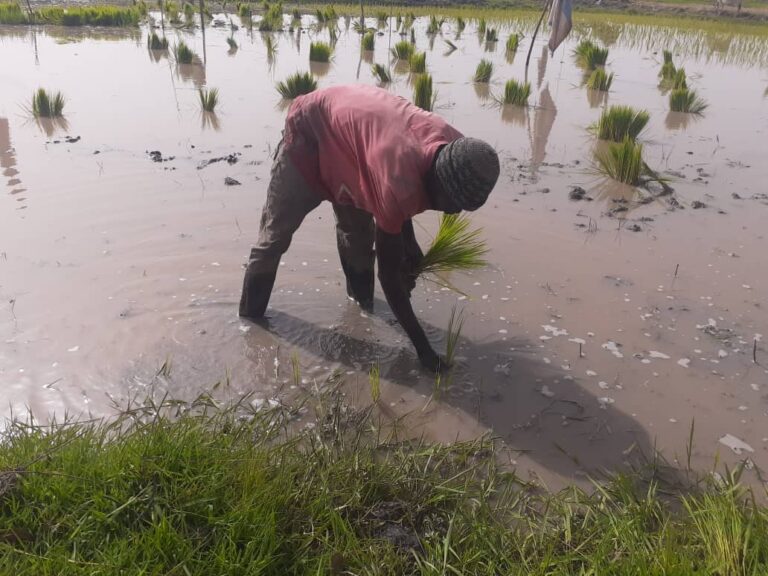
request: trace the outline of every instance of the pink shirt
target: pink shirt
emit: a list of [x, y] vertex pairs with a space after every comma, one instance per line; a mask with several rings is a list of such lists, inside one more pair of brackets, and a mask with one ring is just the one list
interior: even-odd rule
[[438, 116], [424, 111], [402, 98], [382, 89], [363, 85], [350, 85], [326, 88], [295, 99], [288, 114], [284, 136], [285, 150], [311, 187], [326, 199], [338, 204], [352, 205], [373, 215], [378, 227], [389, 233], [400, 233], [404, 221], [429, 208], [424, 179], [440, 146], [463, 136]]

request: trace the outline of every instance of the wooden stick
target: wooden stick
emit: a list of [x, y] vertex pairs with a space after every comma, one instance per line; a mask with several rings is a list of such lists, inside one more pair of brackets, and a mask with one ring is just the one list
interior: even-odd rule
[[547, 12], [550, 7], [552, 0], [547, 0], [541, 15], [537, 23], [534, 33], [532, 37], [531, 42], [527, 56], [525, 68], [527, 72], [531, 56], [534, 43], [543, 20]]

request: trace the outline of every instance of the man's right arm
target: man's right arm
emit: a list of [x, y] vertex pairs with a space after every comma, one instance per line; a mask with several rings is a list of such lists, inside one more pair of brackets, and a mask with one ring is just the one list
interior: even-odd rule
[[427, 368], [436, 372], [440, 370], [441, 360], [432, 348], [412, 309], [408, 290], [404, 284], [402, 276], [402, 267], [404, 263], [405, 255], [404, 239], [402, 234], [389, 234], [377, 226], [376, 231], [376, 251], [379, 267], [378, 273], [380, 282], [388, 303], [397, 319], [412, 341], [421, 362]]

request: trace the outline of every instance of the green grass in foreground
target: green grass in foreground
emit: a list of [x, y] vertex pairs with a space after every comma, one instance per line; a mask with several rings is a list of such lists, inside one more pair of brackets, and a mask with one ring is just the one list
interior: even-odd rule
[[647, 478], [623, 476], [599, 485], [590, 493], [572, 487], [555, 494], [536, 490], [497, 468], [492, 442], [485, 439], [450, 446], [376, 440], [371, 413], [318, 402], [316, 428], [287, 437], [284, 432], [291, 413], [281, 408], [265, 411], [219, 408], [206, 396], [192, 406], [168, 402], [165, 407], [137, 407], [112, 423], [63, 424], [42, 428], [15, 422], [4, 432], [0, 453], [2, 504], [0, 511], [0, 573], [18, 576], [108, 574], [261, 575], [312, 574], [405, 575], [651, 575], [756, 575], [768, 572], [768, 512], [738, 485], [738, 472], [678, 497], [653, 481], [653, 466]]

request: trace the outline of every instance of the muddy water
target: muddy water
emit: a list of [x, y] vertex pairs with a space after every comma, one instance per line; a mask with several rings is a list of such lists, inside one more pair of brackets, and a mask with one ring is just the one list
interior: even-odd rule
[[[447, 23], [443, 33], [460, 47], [449, 55], [439, 35], [431, 44], [420, 21], [417, 36], [437, 88], [437, 111], [464, 132], [494, 143], [503, 158], [503, 176], [488, 205], [474, 215], [492, 250], [489, 270], [451, 280], [468, 295], [466, 299], [425, 281], [414, 294], [414, 306], [438, 348], [444, 346], [447, 319], [454, 305], [465, 311], [456, 372], [433, 398], [434, 381], [420, 371], [413, 352], [379, 294], [374, 315], [365, 315], [345, 298], [329, 206], [323, 205], [308, 217], [282, 262], [266, 327], [239, 320], [236, 314], [243, 264], [255, 238], [272, 154], [285, 116], [273, 82], [308, 67], [309, 40], [328, 31], [274, 35], [279, 50], [269, 62], [263, 36], [240, 27], [234, 34], [239, 50], [227, 49], [228, 28], [208, 28], [204, 65], [177, 67], [166, 55], [147, 52], [145, 28], [139, 33], [6, 29], [0, 32], [0, 399], [4, 415], [29, 409], [38, 414], [101, 415], [154, 388], [189, 397], [220, 382], [232, 396], [252, 390], [261, 401], [292, 393], [291, 357], [299, 358], [303, 388], [311, 389], [339, 370], [353, 402], [369, 402], [367, 370], [378, 361], [382, 374], [381, 410], [389, 417], [403, 416], [412, 433], [446, 441], [490, 431], [504, 441], [512, 465], [555, 486], [601, 469], [615, 469], [655, 445], [669, 460], [684, 462], [691, 423], [696, 421], [692, 466], [709, 469], [717, 453], [728, 463], [747, 457], [759, 468], [768, 467], [768, 348], [766, 218], [768, 214], [766, 143], [768, 135], [768, 54], [763, 37], [708, 35], [692, 31], [614, 24], [582, 25], [553, 57], [537, 42], [528, 76], [533, 86], [530, 108], [501, 110], [492, 100], [508, 78], [522, 79], [531, 21], [502, 23], [498, 47], [480, 42], [472, 24], [457, 40]], [[678, 208], [664, 198], [642, 205], [639, 193], [603, 181], [592, 169], [593, 137], [586, 129], [607, 102], [587, 93], [569, 52], [578, 38], [590, 34], [609, 44], [614, 86], [606, 101], [647, 108], [652, 118], [643, 138], [647, 163], [670, 178]], [[359, 36], [345, 31], [344, 20], [332, 65], [315, 71], [321, 86], [350, 82], [373, 83], [369, 61], [388, 63], [389, 31], [378, 37], [374, 56], [359, 61]], [[709, 107], [701, 119], [669, 114], [657, 77], [663, 47], [670, 48]], [[37, 86], [60, 90], [67, 96], [66, 121], [40, 125], [24, 109]], [[222, 101], [215, 116], [200, 115], [197, 87], [219, 87]], [[481, 56], [494, 61], [494, 79], [488, 91], [469, 81]], [[514, 59], [503, 54], [506, 35], [517, 28], [529, 31]], [[203, 57], [201, 34], [168, 31], [172, 43], [181, 37]], [[427, 242], [438, 221], [434, 212], [419, 217], [419, 235]], [[408, 77], [395, 71], [394, 92], [410, 96]], [[583, 186], [591, 200], [569, 200], [570, 186]], [[170, 377], [153, 377], [163, 364], [170, 365]], [[225, 176], [242, 184], [226, 187]]]

